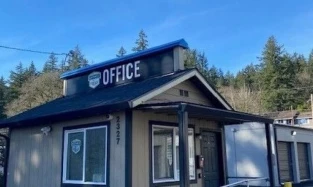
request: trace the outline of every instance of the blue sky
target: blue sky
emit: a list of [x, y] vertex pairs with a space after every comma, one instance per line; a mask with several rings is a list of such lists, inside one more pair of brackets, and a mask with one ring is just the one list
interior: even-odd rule
[[[313, 47], [313, 0], [296, 1], [292, 0], [215, 0], [163, 0], [147, 1], [141, 0], [133, 1], [127, 0], [123, 1], [95, 0], [83, 1], [75, 0], [11, 0], [0, 2], [0, 45], [4, 45], [43, 51], [67, 52], [78, 44], [85, 55], [91, 62], [95, 63], [114, 58], [118, 49], [122, 44], [130, 53], [140, 29], [144, 29], [148, 37], [150, 46], [154, 46], [182, 38], [188, 42], [190, 47], [205, 52], [210, 64], [227, 71], [236, 72], [251, 62], [257, 63], [263, 47], [268, 37], [274, 35], [280, 44], [284, 44], [287, 51], [301, 53], [307, 56]], [[0, 76], [8, 77], [10, 71], [20, 62], [26, 65], [33, 61], [40, 70], [48, 56], [44, 55], [0, 49]]]

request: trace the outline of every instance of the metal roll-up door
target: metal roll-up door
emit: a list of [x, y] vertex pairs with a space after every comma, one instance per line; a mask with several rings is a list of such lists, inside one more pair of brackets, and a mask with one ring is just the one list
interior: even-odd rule
[[279, 141], [277, 145], [278, 155], [279, 172], [280, 176], [280, 182], [285, 182], [294, 180], [293, 179], [292, 167], [291, 148], [291, 143], [287, 142], [283, 142]]
[[309, 166], [308, 148], [308, 144], [306, 143], [297, 143], [297, 147], [298, 159], [299, 166], [300, 180], [307, 179], [311, 178], [310, 177]]

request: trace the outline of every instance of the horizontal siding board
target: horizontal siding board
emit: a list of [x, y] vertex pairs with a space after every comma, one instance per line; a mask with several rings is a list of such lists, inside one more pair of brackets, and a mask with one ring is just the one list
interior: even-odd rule
[[[182, 83], [181, 83], [174, 87], [151, 99], [146, 102], [147, 103], [155, 103], [172, 102], [176, 102], [180, 101], [183, 102], [187, 102], [205, 105], [210, 106], [212, 105], [210, 101], [191, 81], [188, 80]], [[180, 90], [185, 90], [189, 92], [189, 96], [188, 97], [182, 96], [180, 94]]]

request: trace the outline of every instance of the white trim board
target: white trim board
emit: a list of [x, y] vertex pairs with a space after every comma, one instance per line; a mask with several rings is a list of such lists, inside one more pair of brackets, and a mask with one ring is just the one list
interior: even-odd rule
[[154, 89], [147, 93], [141, 96], [134, 99], [129, 102], [131, 107], [133, 108], [147, 101], [160, 94], [187, 80], [193, 77], [197, 77], [198, 80], [206, 87], [209, 92], [213, 94], [216, 99], [227, 109], [229, 110], [233, 110], [230, 105], [226, 102], [224, 100], [208, 83], [204, 78], [197, 70], [194, 70], [182, 76], [177, 78], [158, 88]]

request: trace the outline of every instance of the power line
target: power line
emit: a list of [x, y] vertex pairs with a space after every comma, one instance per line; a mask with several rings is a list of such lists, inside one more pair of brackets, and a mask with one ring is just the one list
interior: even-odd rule
[[0, 48], [8, 49], [12, 50], [16, 50], [20, 51], [29, 52], [41, 54], [48, 54], [52, 55], [50, 54], [59, 55], [66, 56], [69, 54], [67, 53], [56, 53], [52, 52], [40, 51], [28, 49], [19, 48], [7, 46], [0, 45]]

